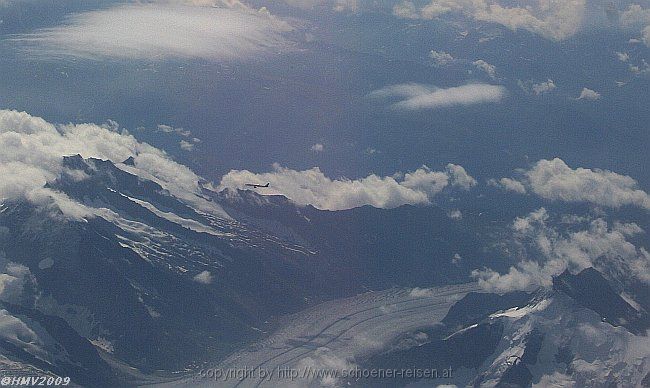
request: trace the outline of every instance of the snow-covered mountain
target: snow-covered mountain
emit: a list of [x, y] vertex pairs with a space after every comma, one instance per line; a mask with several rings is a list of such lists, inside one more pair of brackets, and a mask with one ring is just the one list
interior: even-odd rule
[[[437, 207], [402, 207], [390, 210], [367, 207], [333, 212], [297, 206], [282, 196], [262, 196], [250, 191], [215, 191], [204, 183], [199, 194], [176, 196], [154, 180], [134, 174], [133, 159], [118, 163], [76, 155], [63, 158], [64, 173], [45, 186], [93, 212], [81, 219], [71, 219], [55, 207], [45, 207], [21, 200], [4, 201], [0, 213], [3, 250], [0, 322], [3, 328], [0, 340], [3, 368], [26, 374], [33, 372], [66, 375], [83, 385], [109, 385], [163, 380], [213, 361], [274, 329], [273, 319], [321, 301], [394, 286], [408, 287], [462, 282], [476, 263], [450, 260], [454, 248], [478, 253], [482, 233], [481, 224], [459, 224]], [[381, 352], [357, 363], [371, 367], [452, 367], [457, 373], [448, 382], [461, 385], [514, 386], [624, 382], [633, 386], [648, 383], [647, 301], [622, 293], [598, 271], [590, 267], [576, 275], [566, 272], [554, 279], [553, 289], [501, 294], [471, 293], [454, 305], [441, 323], [405, 334]], [[366, 380], [354, 384], [374, 384], [378, 381]]]
[[[445, 212], [435, 207], [384, 210], [369, 207], [333, 212], [298, 206], [281, 196], [262, 196], [249, 191], [224, 190], [218, 193], [203, 183], [200, 193], [173, 193], [154, 177], [136, 169], [132, 157], [119, 163], [76, 155], [62, 158], [62, 173], [44, 186], [67, 200], [43, 205], [20, 199], [5, 199], [0, 210], [3, 280], [2, 299], [2, 363], [15, 369], [34, 368], [47, 373], [69, 375], [82, 384], [94, 385], [137, 380], [154, 372], [165, 375], [217, 359], [244, 343], [257, 339], [266, 321], [323, 300], [351, 295], [368, 289], [454, 283], [466, 279], [471, 263], [453, 263], [454, 248], [469, 252], [480, 250], [479, 243], [469, 243], [480, 228], [467, 228], [451, 221]], [[69, 217], [76, 209], [64, 208], [72, 204], [83, 209], [83, 217]]]
[[[283, 348], [264, 347], [274, 338], [284, 339], [294, 365], [302, 365], [299, 356], [315, 343], [326, 343], [357, 365], [396, 366], [412, 363], [441, 368], [448, 364], [461, 373], [454, 376], [456, 384], [545, 384], [555, 380], [580, 383], [592, 378], [596, 385], [616, 379], [638, 385], [647, 373], [649, 289], [647, 279], [647, 250], [632, 243], [644, 236], [641, 225], [588, 215], [561, 220], [570, 231], [557, 228], [543, 206], [511, 224], [511, 213], [521, 214], [516, 205], [502, 212], [502, 201], [479, 194], [463, 211], [456, 210], [463, 197], [450, 198], [446, 210], [433, 204], [382, 209], [369, 206], [333, 211], [298, 204], [282, 196], [231, 189], [219, 190], [160, 150], [139, 141], [113, 124], [54, 125], [25, 113], [0, 110], [0, 173], [9, 178], [0, 182], [0, 368], [12, 373], [69, 376], [77, 385], [106, 386], [182, 380], [203, 367], [236, 357], [248, 343], [263, 351], [248, 353], [262, 360]], [[361, 330], [378, 333], [382, 340], [359, 343], [362, 337], [343, 335]], [[317, 336], [308, 328], [323, 327], [323, 317], [336, 310], [340, 315]], [[305, 319], [284, 334], [286, 315]], [[453, 296], [433, 295], [453, 284], [463, 284]], [[480, 287], [500, 293], [471, 293], [457, 303], [455, 298]], [[303, 330], [315, 341], [292, 338]], [[372, 300], [372, 309], [353, 301]], [[420, 174], [450, 177], [423, 169]], [[526, 290], [533, 293], [506, 293], [514, 288]]]
[[[650, 343], [646, 333], [650, 323], [647, 311], [638, 305], [634, 307], [615, 292], [604, 277], [592, 267], [574, 275], [566, 272], [555, 278], [553, 289], [541, 289], [531, 293], [515, 292], [501, 295], [488, 293], [471, 293], [454, 305], [439, 326], [410, 333], [397, 341], [386, 351], [367, 360], [364, 365], [368, 367], [424, 368], [451, 369], [455, 371], [451, 378], [434, 380], [433, 384], [454, 384], [459, 386], [504, 387], [592, 386], [596, 387], [619, 386], [647, 386], [650, 381], [650, 360], [647, 353]], [[411, 379], [412, 386], [433, 386], [431, 381]], [[374, 386], [387, 381], [368, 380], [361, 385]]]

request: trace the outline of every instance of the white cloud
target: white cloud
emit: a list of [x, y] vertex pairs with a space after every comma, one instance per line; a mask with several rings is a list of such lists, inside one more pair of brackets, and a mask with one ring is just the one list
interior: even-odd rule
[[417, 8], [411, 1], [406, 0], [401, 2], [394, 5], [393, 10], [393, 14], [398, 17], [408, 19], [417, 19], [421, 18], [421, 17]]
[[[201, 139], [195, 137], [191, 137], [191, 131], [180, 128], [174, 128], [169, 126], [163, 125], [158, 125], [158, 130], [162, 132], [169, 133], [173, 133], [186, 138], [179, 141], [179, 146], [182, 150], [190, 152], [194, 150], [196, 144], [201, 143]], [[137, 129], [143, 129], [142, 127]]]
[[[72, 174], [62, 166], [63, 156], [80, 154], [84, 158], [94, 157], [120, 163], [130, 157], [134, 158], [135, 166], [121, 165], [122, 168], [144, 178], [154, 180], [179, 198], [202, 210], [226, 217], [227, 216], [221, 209], [197, 196], [201, 191], [199, 184], [200, 178], [188, 168], [173, 161], [164, 152], [145, 143], [140, 143], [126, 131], [119, 131], [118, 125], [112, 122], [106, 125], [84, 124], [53, 125], [40, 118], [21, 112], [0, 109], [0, 174], [3, 178], [0, 182], [0, 199], [24, 199], [41, 206], [59, 208], [66, 216], [76, 219], [92, 216], [92, 209], [70, 199], [63, 193], [44, 187], [47, 183], [51, 183], [63, 174]], [[73, 174], [73, 179], [84, 179], [81, 175]]]
[[326, 7], [334, 11], [339, 12], [349, 11], [350, 12], [354, 12], [359, 11], [360, 5], [358, 0], [284, 0], [284, 2], [290, 6], [302, 9], [313, 9], [317, 7]]
[[646, 46], [650, 47], [650, 25], [648, 26], [647, 26], [642, 30], [642, 34], [641, 39], [644, 43]]
[[633, 38], [629, 42], [638, 43], [643, 42], [646, 46], [650, 47], [650, 8], [645, 8], [638, 4], [631, 4], [624, 11], [619, 13], [619, 19], [620, 25], [627, 29], [630, 29], [638, 31], [640, 30], [640, 39]]
[[562, 266], [552, 266], [549, 263], [549, 267], [540, 266], [537, 262], [529, 261], [523, 261], [515, 267], [510, 267], [509, 271], [505, 274], [501, 274], [491, 269], [476, 270], [472, 271], [472, 277], [478, 279], [479, 286], [491, 292], [503, 293], [518, 290], [522, 290], [529, 291], [537, 287], [549, 287], [552, 283], [552, 277], [561, 273], [565, 268]]
[[454, 59], [452, 55], [446, 52], [442, 51], [431, 50], [429, 54], [429, 56], [434, 62], [437, 66], [444, 66], [454, 62]]
[[[23, 265], [12, 262], [1, 263], [0, 264], [4, 264], [4, 268], [0, 273], [0, 301], [2, 301], [17, 304], [21, 303], [25, 289], [29, 285], [33, 285], [34, 280], [29, 269]], [[0, 261], [4, 261], [3, 260], [0, 256]]]
[[324, 145], [319, 143], [316, 143], [310, 147], [310, 150], [314, 152], [323, 152], [324, 150]]
[[572, 169], [562, 159], [556, 158], [552, 160], [539, 160], [530, 170], [525, 173], [529, 187], [536, 194], [545, 199], [572, 202], [587, 202], [608, 207], [617, 208], [627, 205], [637, 206], [650, 210], [650, 196], [644, 191], [639, 189], [637, 183], [633, 178], [606, 170], [578, 168]]
[[514, 179], [510, 178], [505, 178], [505, 177], [498, 180], [492, 179], [488, 180], [488, 185], [499, 187], [503, 189], [508, 191], [512, 191], [521, 194], [525, 194], [526, 190], [525, 186], [520, 182]]
[[23, 3], [28, 3], [30, 0], [0, 0], [0, 8], [13, 6], [16, 5]]
[[635, 64], [629, 63], [629, 70], [636, 75], [640, 75], [645, 74], [650, 72], [650, 65], [644, 58], [643, 60], [642, 58], [640, 66], [639, 64]]
[[461, 165], [449, 164], [446, 167], [446, 172], [452, 181], [452, 185], [467, 190], [476, 185], [477, 185], [477, 181], [467, 173], [465, 169]]
[[449, 164], [445, 171], [431, 171], [428, 167], [424, 166], [414, 171], [401, 175], [381, 177], [373, 174], [361, 179], [353, 180], [344, 178], [331, 179], [324, 175], [319, 168], [315, 167], [309, 170], [299, 171], [288, 169], [275, 164], [273, 172], [257, 174], [246, 170], [232, 170], [222, 178], [219, 189], [245, 189], [245, 183], [270, 182], [270, 188], [264, 191], [265, 195], [281, 194], [301, 205], [312, 205], [318, 209], [337, 210], [348, 209], [368, 205], [380, 208], [392, 208], [407, 204], [429, 204], [432, 198], [449, 186], [467, 190], [477, 182], [460, 166]]
[[513, 179], [509, 178], [502, 178], [499, 182], [506, 190], [513, 191], [521, 194], [525, 194], [526, 190], [524, 186], [519, 182]]
[[392, 105], [393, 108], [403, 110], [412, 110], [431, 109], [455, 106], [460, 106], [501, 101], [506, 96], [506, 90], [503, 86], [484, 84], [469, 84], [445, 89], [432, 86], [412, 83], [388, 86], [371, 92], [369, 96], [375, 98], [400, 98], [402, 99]]
[[534, 94], [538, 95], [547, 93], [551, 92], [556, 89], [556, 86], [553, 80], [549, 79], [545, 82], [537, 83], [532, 85], [532, 90]]
[[405, 1], [394, 7], [393, 12], [396, 16], [412, 18], [433, 19], [448, 13], [460, 13], [476, 20], [497, 23], [513, 30], [524, 29], [550, 39], [557, 40], [565, 39], [577, 33], [581, 27], [586, 9], [586, 0], [569, 0], [565, 1], [549, 0], [518, 0], [507, 2], [503, 1], [473, 0], [433, 0], [419, 10], [411, 2]]
[[633, 26], [643, 26], [650, 22], [650, 8], [645, 8], [638, 4], [630, 4], [624, 11], [620, 12], [619, 16], [619, 20], [621, 25], [630, 27]]
[[614, 222], [612, 229], [622, 234], [627, 237], [632, 237], [641, 234], [646, 233], [640, 226], [635, 223], [628, 223]]
[[513, 231], [518, 242], [525, 247], [524, 260], [509, 269], [507, 273], [500, 274], [490, 269], [475, 270], [472, 274], [484, 288], [499, 292], [530, 289], [539, 286], [548, 287], [552, 285], [552, 278], [568, 269], [574, 273], [589, 267], [594, 267], [609, 277], [622, 282], [632, 278], [650, 284], [650, 256], [644, 248], [638, 248], [625, 238], [643, 232], [636, 224], [614, 224], [611, 228], [605, 220], [599, 218], [591, 221], [585, 230], [563, 232], [549, 225], [550, 216], [545, 209], [541, 208], [522, 218], [517, 218], [513, 224]]
[[179, 135], [184, 137], [188, 137], [191, 135], [191, 131], [183, 129], [182, 127], [175, 127], [177, 128], [167, 125], [163, 124], [159, 124], [158, 126], [157, 124], [157, 130], [158, 130], [165, 133], [175, 133]]
[[621, 62], [625, 62], [629, 61], [630, 58], [628, 53], [624, 52], [616, 52], [617, 57]]
[[544, 94], [550, 93], [556, 89], [557, 89], [557, 86], [553, 80], [549, 78], [549, 79], [543, 82], [535, 83], [531, 80], [523, 82], [525, 81], [518, 80], [517, 83], [522, 90], [527, 93], [533, 93], [538, 96]]
[[462, 260], [462, 256], [458, 253], [455, 253], [452, 258], [452, 261], [451, 259], [452, 264], [458, 265]]
[[193, 280], [199, 283], [204, 284], [208, 284], [212, 283], [213, 279], [213, 278], [212, 274], [208, 271], [207, 270], [199, 273], [193, 277]]
[[357, 12], [359, 9], [359, 4], [357, 0], [336, 0], [333, 7], [333, 10], [337, 12], [342, 12], [346, 11], [353, 12]]
[[601, 96], [599, 93], [593, 90], [589, 89], [585, 87], [586, 88], [583, 88], [578, 98], [576, 99], [581, 100], [589, 100], [593, 101], [594, 100], [598, 100]]
[[47, 56], [70, 56], [95, 59], [106, 58], [139, 59], [198, 58], [224, 60], [251, 58], [286, 45], [282, 33], [291, 29], [289, 25], [268, 15], [241, 7], [199, 7], [186, 5], [193, 2], [171, 2], [123, 4], [104, 9], [90, 11], [73, 15], [63, 25], [41, 30], [15, 38], [14, 42], [20, 43], [31, 54], [41, 54]]
[[624, 206], [636, 206], [650, 210], [650, 196], [644, 191], [639, 189], [637, 181], [630, 177], [606, 170], [582, 168], [571, 169], [562, 159], [556, 158], [552, 160], [543, 159], [537, 162], [528, 171], [522, 171], [523, 176], [519, 179], [503, 178], [498, 181], [491, 179], [488, 184], [502, 187], [515, 192], [524, 193], [529, 191], [547, 200], [570, 202], [584, 202], [606, 207], [617, 208]]
[[427, 19], [432, 19], [440, 16], [446, 13], [453, 11], [458, 11], [462, 9], [462, 2], [457, 2], [457, 4], [451, 1], [432, 1], [432, 2], [423, 7], [420, 11], [420, 18]]
[[181, 140], [179, 143], [179, 146], [182, 150], [187, 151], [193, 151], [194, 149], [194, 144], [189, 142], [185, 140]]
[[495, 79], [496, 77], [496, 67], [483, 60], [480, 59], [471, 63], [479, 69], [484, 71], [490, 78]]
[[537, 0], [532, 6], [526, 7], [531, 2], [525, 1], [523, 7], [507, 7], [495, 3], [475, 13], [475, 19], [489, 21], [501, 24], [513, 30], [524, 29], [553, 40], [560, 40], [565, 39], [576, 34], [581, 26], [585, 10], [586, 0], [549, 1], [545, 0]]

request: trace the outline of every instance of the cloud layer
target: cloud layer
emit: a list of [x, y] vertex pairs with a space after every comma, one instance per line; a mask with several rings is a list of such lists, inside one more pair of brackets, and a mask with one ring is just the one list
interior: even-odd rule
[[63, 156], [79, 154], [85, 158], [93, 157], [120, 163], [130, 157], [134, 158], [134, 166], [121, 165], [124, 169], [139, 176], [156, 181], [176, 196], [199, 208], [226, 217], [224, 212], [194, 194], [200, 192], [199, 177], [186, 167], [171, 160], [166, 153], [145, 143], [140, 143], [126, 131], [120, 131], [116, 123], [112, 122], [102, 126], [93, 124], [61, 125], [57, 126], [23, 112], [0, 110], [0, 174], [3, 178], [0, 182], [0, 199], [24, 199], [41, 206], [55, 206], [67, 216], [76, 219], [92, 216], [92, 210], [68, 198], [65, 194], [44, 187], [48, 182], [52, 182], [65, 173], [74, 179], [85, 179], [74, 171], [67, 171], [63, 166]]
[[318, 167], [302, 171], [285, 168], [275, 163], [273, 172], [257, 174], [246, 170], [232, 170], [222, 178], [219, 189], [243, 189], [247, 183], [270, 183], [270, 189], [261, 189], [260, 194], [277, 194], [284, 195], [299, 205], [312, 205], [316, 208], [330, 210], [340, 210], [369, 205], [379, 208], [392, 208], [407, 204], [429, 204], [431, 199], [447, 187], [452, 186], [466, 191], [476, 184], [476, 180], [468, 174], [463, 167], [452, 164], [447, 165], [445, 171], [433, 171], [424, 166], [414, 171], [401, 175], [381, 177], [373, 174], [357, 180], [342, 179], [331, 179], [324, 175]]
[[554, 40], [561, 40], [572, 36], [580, 29], [586, 9], [586, 0], [569, 0], [565, 1], [553, 0], [518, 0], [506, 2], [502, 1], [476, 0], [433, 0], [422, 8], [418, 8], [409, 0], [405, 0], [395, 6], [393, 12], [396, 16], [410, 18], [432, 19], [450, 13], [459, 13], [476, 20], [497, 23], [513, 30], [523, 29]]
[[248, 58], [287, 45], [281, 34], [291, 29], [289, 25], [266, 14], [241, 7], [205, 7], [188, 5], [196, 2], [167, 1], [169, 2], [125, 4], [110, 8], [86, 12], [71, 16], [64, 25], [40, 30], [14, 39], [30, 52], [49, 56], [70, 56], [95, 59], [102, 58], [157, 59], [170, 57], [216, 59], [226, 60]]
[[609, 225], [605, 220], [598, 218], [587, 222], [586, 229], [569, 232], [563, 232], [549, 224], [550, 217], [545, 208], [541, 208], [524, 217], [516, 219], [512, 226], [516, 240], [524, 249], [524, 259], [504, 274], [500, 274], [490, 269], [475, 270], [472, 274], [484, 288], [499, 292], [530, 289], [538, 286], [548, 287], [552, 285], [552, 278], [568, 269], [574, 273], [589, 267], [594, 267], [611, 278], [623, 282], [634, 279], [650, 285], [650, 255], [643, 247], [638, 248], [626, 239], [636, 235], [645, 233], [637, 224], [617, 224]]
[[351, 12], [355, 12], [359, 10], [360, 4], [358, 3], [362, 0], [284, 0], [285, 3], [290, 6], [303, 9], [309, 9], [320, 8], [325, 7], [337, 12], [342, 12], [346, 11]]
[[491, 103], [498, 102], [504, 98], [506, 94], [506, 90], [503, 86], [477, 83], [443, 89], [433, 86], [414, 83], [407, 83], [388, 86], [374, 91], [369, 94], [370, 98], [393, 99], [400, 99], [391, 105], [394, 109], [405, 110], [413, 110], [432, 109], [456, 106], [461, 106], [484, 103]]

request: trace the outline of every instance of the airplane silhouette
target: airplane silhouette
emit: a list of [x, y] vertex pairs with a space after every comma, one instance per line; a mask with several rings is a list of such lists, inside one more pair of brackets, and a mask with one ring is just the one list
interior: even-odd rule
[[267, 181], [266, 185], [256, 184], [244, 184], [247, 186], [255, 188], [268, 188], [270, 185], [269, 181], [268, 183]]

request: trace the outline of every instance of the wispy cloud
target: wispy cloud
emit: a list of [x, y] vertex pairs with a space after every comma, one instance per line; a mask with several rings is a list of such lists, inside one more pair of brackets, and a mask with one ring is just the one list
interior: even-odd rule
[[287, 5], [303, 9], [313, 9], [317, 7], [322, 7], [329, 8], [334, 11], [339, 12], [356, 12], [359, 8], [360, 5], [358, 0], [283, 0]]
[[76, 14], [68, 18], [63, 25], [41, 30], [15, 38], [14, 42], [32, 54], [51, 56], [69, 56], [95, 59], [108, 58], [133, 59], [196, 58], [227, 60], [249, 58], [278, 48], [288, 44], [281, 34], [292, 29], [288, 24], [265, 13], [239, 7], [202, 7], [187, 5], [183, 2], [164, 2], [162, 3], [128, 4]]
[[551, 1], [541, 0], [534, 1], [526, 0], [502, 1], [472, 0], [432, 0], [423, 7], [418, 7], [410, 0], [404, 0], [393, 8], [393, 12], [396, 16], [414, 19], [432, 19], [450, 13], [459, 13], [477, 20], [497, 23], [513, 30], [524, 29], [553, 40], [562, 40], [574, 35], [580, 29], [586, 9], [586, 0]]
[[402, 99], [391, 106], [396, 109], [409, 110], [433, 109], [446, 107], [498, 102], [504, 98], [506, 94], [506, 89], [502, 86], [477, 83], [448, 88], [439, 88], [434, 86], [412, 83], [408, 83], [388, 86], [370, 93], [369, 96], [373, 98], [395, 98]]

